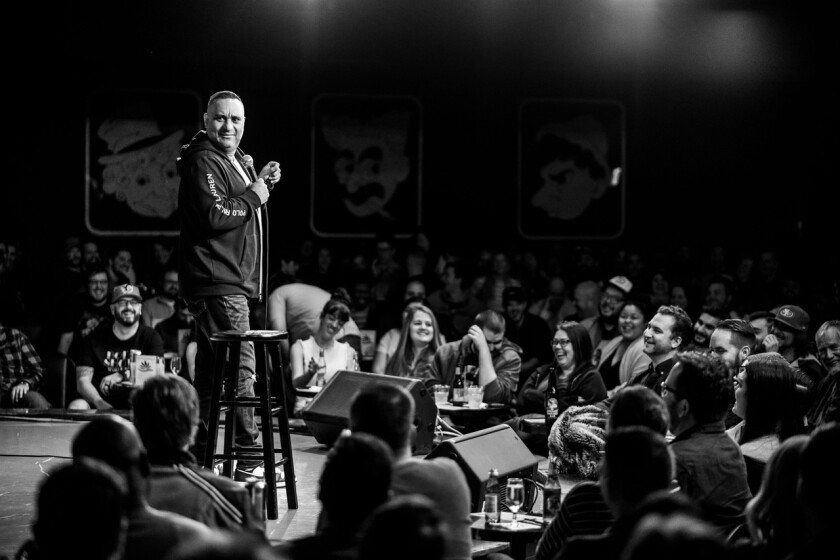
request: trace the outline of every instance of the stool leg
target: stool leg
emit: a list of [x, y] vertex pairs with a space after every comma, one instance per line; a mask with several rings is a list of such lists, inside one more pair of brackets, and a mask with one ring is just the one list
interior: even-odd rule
[[[225, 373], [225, 401], [230, 402], [235, 401], [238, 382], [240, 359], [240, 342], [228, 343], [228, 355]], [[233, 452], [233, 445], [235, 434], [235, 406], [228, 406], [225, 416], [225, 428], [223, 450], [223, 454], [230, 456]], [[223, 471], [223, 475], [229, 478], [233, 478], [233, 468], [234, 462], [231, 458], [224, 461]]]
[[259, 411], [261, 422], [262, 445], [265, 477], [265, 485], [267, 515], [268, 519], [277, 519], [278, 511], [275, 464], [273, 425], [271, 410], [271, 396], [270, 375], [268, 369], [268, 349], [266, 344], [260, 344], [263, 352], [255, 353], [256, 358], [262, 362], [257, 368], [258, 383], [262, 383], [259, 398]]
[[212, 393], [210, 404], [207, 432], [207, 438], [203, 460], [204, 467], [212, 470], [214, 466], [214, 458], [218, 434], [220, 411], [221, 406], [220, 403], [223, 381], [225, 373], [225, 364], [226, 360], [227, 344], [223, 343], [215, 343], [215, 354], [213, 370]]
[[[276, 402], [279, 409], [277, 415], [281, 448], [284, 459], [283, 465], [286, 484], [286, 495], [289, 509], [298, 509], [298, 499], [296, 489], [296, 479], [290, 431], [288, 417], [288, 402], [286, 394], [286, 386], [281, 376], [278, 385], [278, 394]], [[278, 344], [272, 345], [274, 368], [282, 373], [282, 361]]]

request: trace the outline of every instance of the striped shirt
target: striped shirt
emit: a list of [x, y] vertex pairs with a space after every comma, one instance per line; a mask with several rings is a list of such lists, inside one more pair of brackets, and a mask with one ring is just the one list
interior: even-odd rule
[[596, 482], [585, 481], [579, 483], [570, 490], [563, 501], [556, 517], [546, 529], [539, 541], [536, 549], [535, 560], [549, 560], [555, 557], [563, 548], [570, 537], [581, 535], [600, 535], [610, 526], [614, 518], [602, 496], [600, 488]]

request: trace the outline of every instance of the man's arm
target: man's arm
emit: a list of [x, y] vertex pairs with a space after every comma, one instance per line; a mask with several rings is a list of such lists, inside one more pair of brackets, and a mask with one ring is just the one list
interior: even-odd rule
[[80, 396], [92, 406], [99, 410], [110, 410], [114, 408], [111, 404], [104, 400], [92, 383], [93, 375], [94, 371], [92, 367], [88, 366], [76, 366], [76, 387]]
[[61, 334], [60, 337], [57, 349], [58, 353], [67, 356], [73, 341], [74, 335], [73, 331], [69, 331]]
[[200, 227], [210, 231], [224, 232], [238, 228], [251, 219], [262, 204], [260, 193], [264, 190], [267, 199], [268, 193], [263, 180], [259, 179], [248, 188], [239, 196], [231, 196], [231, 186], [227, 182], [227, 177], [236, 172], [224, 168], [224, 163], [210, 155], [206, 156], [199, 154], [189, 160], [183, 176], [189, 177], [190, 204], [193, 215], [197, 216]]
[[[280, 331], [288, 331], [286, 317], [286, 307], [285, 298], [278, 288], [270, 296], [268, 302], [268, 316], [270, 329]], [[287, 338], [280, 341], [281, 356], [284, 363], [288, 364], [290, 359], [289, 355], [290, 349], [289, 339]]]
[[21, 354], [23, 369], [23, 373], [20, 380], [29, 385], [27, 390], [37, 390], [43, 380], [44, 367], [40, 357], [26, 335], [18, 331], [18, 342]]

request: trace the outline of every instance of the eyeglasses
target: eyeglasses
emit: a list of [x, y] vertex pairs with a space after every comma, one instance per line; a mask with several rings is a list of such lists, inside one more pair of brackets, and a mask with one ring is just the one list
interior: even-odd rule
[[141, 305], [141, 302], [131, 299], [124, 299], [116, 302], [117, 307], [126, 307], [130, 306], [132, 307], [136, 307]]
[[568, 339], [553, 339], [550, 344], [551, 344], [552, 348], [563, 347], [563, 348], [567, 348], [571, 345], [571, 341]]
[[684, 398], [683, 393], [677, 390], [670, 387], [664, 381], [660, 383], [660, 393], [662, 397], [665, 397], [666, 393], [670, 392], [676, 396], [674, 397], [680, 398]]
[[607, 294], [603, 294], [600, 300], [615, 304], [619, 304], [625, 301], [623, 297]]

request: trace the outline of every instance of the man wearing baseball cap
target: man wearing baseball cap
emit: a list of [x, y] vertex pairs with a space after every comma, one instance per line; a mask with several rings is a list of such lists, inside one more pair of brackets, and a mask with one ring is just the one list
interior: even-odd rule
[[796, 373], [797, 383], [802, 399], [803, 414], [807, 412], [813, 403], [817, 387], [825, 375], [825, 371], [817, 359], [810, 351], [810, 341], [808, 335], [810, 316], [803, 308], [795, 305], [782, 305], [777, 309], [768, 329], [769, 333], [762, 342], [763, 350], [767, 352], [779, 352], [790, 364]]
[[138, 287], [131, 284], [122, 284], [115, 287], [112, 292], [112, 301], [110, 308], [115, 320], [111, 323], [102, 322], [85, 341], [81, 358], [76, 367], [76, 387], [81, 398], [70, 403], [69, 409], [84, 409], [95, 408], [99, 410], [130, 409], [129, 397], [131, 388], [123, 383], [125, 379], [121, 371], [114, 371], [116, 364], [110, 363], [108, 359], [109, 351], [111, 357], [130, 356], [132, 350], [139, 350], [142, 355], [163, 356], [163, 342], [157, 332], [150, 327], [140, 324], [143, 297]]
[[619, 335], [618, 328], [618, 317], [623, 303], [632, 290], [633, 284], [629, 279], [623, 276], [614, 276], [607, 281], [601, 293], [599, 305], [599, 315], [594, 317], [581, 320], [580, 322], [589, 332], [593, 345], [597, 350], [602, 341], [606, 342]]

